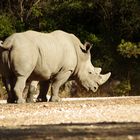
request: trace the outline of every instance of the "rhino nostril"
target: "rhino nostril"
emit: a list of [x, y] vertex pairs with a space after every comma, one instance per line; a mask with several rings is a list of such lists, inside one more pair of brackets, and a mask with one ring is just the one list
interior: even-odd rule
[[97, 90], [96, 86], [95, 88], [94, 86], [94, 90]]

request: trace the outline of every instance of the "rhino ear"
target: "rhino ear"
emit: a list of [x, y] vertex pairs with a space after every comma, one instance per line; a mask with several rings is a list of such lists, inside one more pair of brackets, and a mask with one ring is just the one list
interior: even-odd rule
[[81, 50], [85, 53], [89, 52], [93, 45], [93, 44], [88, 43], [90, 42], [85, 42], [83, 46], [81, 46]]

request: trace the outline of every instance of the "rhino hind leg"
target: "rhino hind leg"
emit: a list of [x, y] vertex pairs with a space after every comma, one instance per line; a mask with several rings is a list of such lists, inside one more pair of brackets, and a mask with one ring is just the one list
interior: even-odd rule
[[17, 101], [18, 105], [20, 103], [25, 103], [25, 100], [22, 95], [24, 95], [21, 93], [23, 93], [25, 86], [26, 82], [26, 78], [22, 76], [18, 76], [20, 77], [17, 77], [17, 79], [14, 89], [14, 91], [17, 97]]
[[60, 72], [56, 77], [51, 86], [51, 96], [50, 101], [53, 102], [57, 102], [61, 101], [61, 99], [58, 94], [59, 93], [59, 89], [69, 78], [72, 72], [73, 71], [69, 71], [65, 72]]
[[7, 103], [15, 103], [17, 100], [17, 98], [14, 91], [9, 91], [8, 94]]
[[13, 89], [14, 88], [15, 80], [14, 78], [6, 78], [2, 76], [2, 81], [5, 87], [8, 94], [7, 103], [15, 103], [17, 99], [17, 98]]
[[47, 97], [46, 96], [49, 89], [50, 81], [40, 81], [39, 83], [40, 89], [39, 94], [37, 98], [37, 102], [47, 102]]
[[8, 90], [8, 94], [7, 103], [15, 103], [17, 100], [17, 95], [16, 97], [15, 93], [13, 89], [9, 91]]

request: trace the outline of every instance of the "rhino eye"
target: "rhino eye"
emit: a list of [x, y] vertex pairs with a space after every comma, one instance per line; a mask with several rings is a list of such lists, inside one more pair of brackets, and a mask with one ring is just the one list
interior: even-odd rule
[[89, 72], [89, 74], [92, 74], [92, 72]]

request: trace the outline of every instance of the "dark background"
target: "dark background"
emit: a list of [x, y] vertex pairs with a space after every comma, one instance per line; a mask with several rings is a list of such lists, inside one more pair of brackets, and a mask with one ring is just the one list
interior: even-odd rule
[[[140, 95], [140, 33], [140, 0], [74, 0], [0, 0], [0, 40], [3, 40], [10, 35], [15, 32], [19, 32], [31, 29], [34, 30], [44, 32], [48, 32], [59, 29], [75, 34], [82, 42], [89, 41], [93, 43], [93, 47], [91, 51], [93, 65], [98, 67], [102, 67], [104, 73], [111, 71], [112, 75], [110, 79], [106, 85], [99, 91], [100, 93], [107, 92], [109, 96], [134, 95]], [[0, 89], [1, 94], [4, 89]]]

